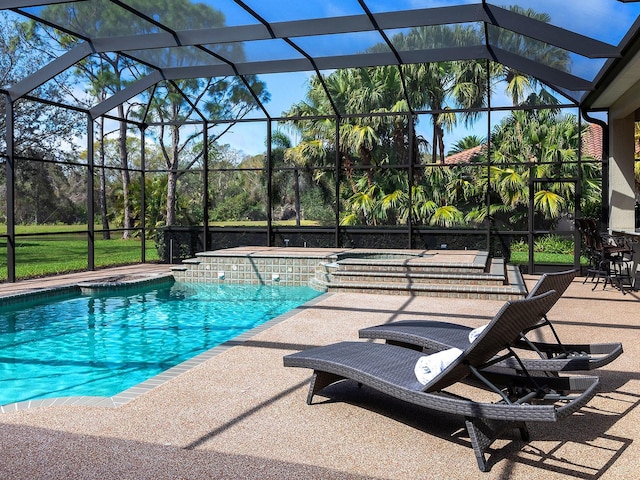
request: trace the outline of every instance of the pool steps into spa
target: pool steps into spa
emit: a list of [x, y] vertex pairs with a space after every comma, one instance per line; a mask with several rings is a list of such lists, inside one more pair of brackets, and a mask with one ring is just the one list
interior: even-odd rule
[[350, 262], [345, 265], [341, 263], [324, 265], [324, 272], [321, 266], [312, 283], [324, 287], [330, 292], [379, 293], [401, 295], [448, 297], [459, 298], [512, 299], [520, 298], [526, 294], [519, 270], [513, 266], [505, 264], [502, 259], [487, 259], [487, 268], [470, 269], [468, 265], [409, 265], [398, 262], [372, 264], [361, 262]]

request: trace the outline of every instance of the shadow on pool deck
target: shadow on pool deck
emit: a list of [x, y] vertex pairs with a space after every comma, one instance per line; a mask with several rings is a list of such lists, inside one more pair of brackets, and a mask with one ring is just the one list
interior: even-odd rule
[[[613, 363], [595, 373], [601, 377], [601, 392], [580, 412], [556, 424], [531, 424], [531, 442], [524, 444], [513, 435], [495, 443], [490, 456], [491, 472], [480, 474], [460, 417], [438, 414], [384, 396], [346, 381], [327, 389], [328, 398], [309, 407], [305, 402], [310, 371], [282, 367], [282, 355], [311, 346], [356, 339], [359, 327], [400, 319], [437, 318], [479, 326], [494, 314], [503, 302], [494, 301], [355, 294], [327, 294], [310, 306], [118, 408], [67, 406], [39, 408], [0, 415], [0, 447], [3, 453], [0, 478], [100, 478], [172, 479], [179, 478], [259, 478], [396, 479], [441, 478], [560, 479], [633, 478], [640, 465], [640, 412], [640, 375], [638, 368], [640, 333], [639, 297], [637, 291], [624, 296], [614, 289], [592, 291], [579, 277], [549, 314], [562, 337], [574, 342], [624, 342], [625, 353]], [[0, 285], [0, 294], [15, 285]], [[529, 276], [526, 281], [531, 285], [538, 278]]]

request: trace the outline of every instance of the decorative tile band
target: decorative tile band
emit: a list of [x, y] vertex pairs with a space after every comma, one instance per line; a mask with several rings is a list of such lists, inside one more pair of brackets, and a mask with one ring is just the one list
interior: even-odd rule
[[307, 286], [315, 274], [318, 266], [331, 260], [329, 257], [320, 257], [316, 255], [311, 257], [298, 256], [294, 257], [272, 257], [238, 256], [201, 257], [199, 263], [192, 262], [179, 268], [171, 269], [176, 281], [212, 283], [225, 283], [276, 284], [287, 286]]

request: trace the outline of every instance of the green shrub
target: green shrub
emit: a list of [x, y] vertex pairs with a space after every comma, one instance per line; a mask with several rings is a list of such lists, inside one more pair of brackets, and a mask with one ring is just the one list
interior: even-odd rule
[[528, 245], [525, 241], [521, 239], [522, 240], [518, 240], [511, 243], [511, 249], [512, 253], [517, 253], [528, 252]]
[[316, 189], [305, 192], [302, 196], [301, 201], [305, 219], [317, 221], [321, 224], [326, 225], [331, 225], [335, 220], [335, 213], [331, 202], [323, 197], [321, 191]]
[[[558, 235], [551, 234], [539, 237], [534, 242], [534, 252], [552, 254], [573, 255], [574, 249], [574, 243], [572, 239], [565, 238]], [[528, 247], [527, 242], [521, 239], [512, 243], [511, 248], [512, 252], [528, 252]]]
[[[539, 264], [569, 264], [573, 263], [574, 247], [574, 243], [573, 239], [565, 238], [558, 235], [551, 234], [540, 237], [534, 241], [534, 261]], [[529, 262], [528, 246], [526, 241], [521, 239], [511, 243], [511, 254], [510, 262], [514, 264], [525, 264]], [[580, 265], [586, 265], [588, 262], [587, 257], [581, 256]]]
[[550, 234], [539, 238], [534, 241], [534, 252], [542, 252], [550, 254], [557, 254], [572, 255], [574, 251], [574, 241], [571, 239], [564, 238], [557, 235]]

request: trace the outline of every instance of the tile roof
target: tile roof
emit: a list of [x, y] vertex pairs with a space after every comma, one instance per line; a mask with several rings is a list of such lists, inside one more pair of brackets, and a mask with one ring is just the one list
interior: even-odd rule
[[596, 160], [602, 160], [603, 140], [603, 129], [599, 125], [593, 124], [588, 124], [588, 126], [582, 137], [582, 157]]
[[[603, 128], [596, 124], [588, 124], [587, 128], [582, 139], [582, 155], [584, 159], [602, 160], [603, 136]], [[445, 157], [444, 164], [451, 165], [470, 162], [486, 150], [486, 144], [483, 144]]]
[[469, 163], [475, 158], [479, 156], [486, 148], [486, 144], [482, 144], [471, 148], [445, 157], [444, 163], [448, 164]]

